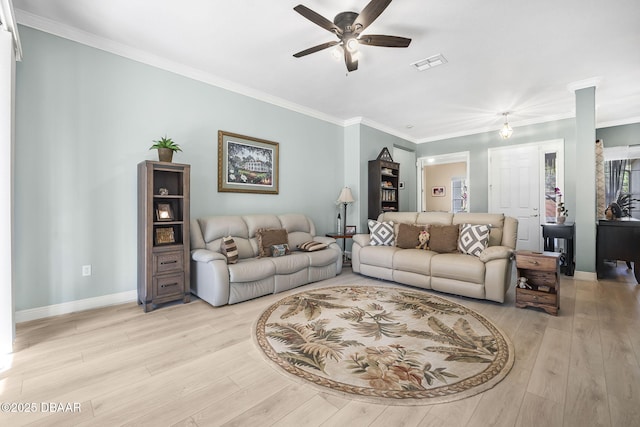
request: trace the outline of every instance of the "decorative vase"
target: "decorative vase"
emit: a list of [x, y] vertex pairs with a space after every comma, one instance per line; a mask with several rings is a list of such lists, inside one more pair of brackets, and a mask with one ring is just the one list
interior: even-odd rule
[[157, 148], [159, 160], [161, 162], [172, 162], [173, 152], [174, 151], [168, 148]]
[[566, 217], [564, 216], [559, 216], [556, 218], [556, 222], [559, 224], [564, 224], [566, 220]]

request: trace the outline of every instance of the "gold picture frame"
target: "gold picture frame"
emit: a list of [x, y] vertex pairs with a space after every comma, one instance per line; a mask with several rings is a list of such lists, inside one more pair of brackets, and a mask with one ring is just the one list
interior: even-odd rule
[[158, 203], [156, 207], [156, 217], [157, 221], [173, 221], [174, 217], [172, 209], [170, 204], [168, 203]]
[[218, 131], [218, 192], [258, 193], [265, 194], [279, 194], [279, 143], [223, 131]]
[[172, 227], [165, 227], [161, 228], [155, 228], [155, 235], [156, 245], [159, 245], [175, 243], [175, 236], [174, 231]]

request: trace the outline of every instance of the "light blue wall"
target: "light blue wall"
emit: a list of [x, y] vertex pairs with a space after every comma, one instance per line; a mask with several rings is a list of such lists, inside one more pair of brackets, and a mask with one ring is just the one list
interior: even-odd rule
[[632, 124], [596, 129], [596, 138], [602, 140], [604, 147], [640, 145], [640, 123], [636, 123]]
[[[20, 27], [25, 59], [17, 67], [15, 185], [15, 261], [16, 311], [131, 290], [136, 288], [136, 164], [146, 159], [157, 159], [155, 151], [148, 150], [153, 140], [166, 134], [179, 143], [185, 151], [174, 155], [174, 162], [192, 164], [192, 215], [301, 212], [313, 218], [319, 233], [333, 231], [336, 194], [343, 184], [343, 127], [319, 120], [29, 28]], [[223, 130], [278, 142], [280, 146], [280, 195], [217, 193], [217, 130]], [[81, 277], [81, 265], [93, 265], [93, 276]]]
[[[488, 212], [488, 149], [507, 145], [514, 145], [546, 141], [558, 139], [563, 139], [565, 146], [565, 194], [571, 194], [575, 188], [575, 119], [569, 119], [557, 121], [514, 128], [514, 135], [507, 141], [502, 140], [496, 131], [489, 132], [421, 144], [417, 144], [417, 158], [445, 154], [468, 151], [470, 152], [469, 172], [470, 186], [470, 212]], [[569, 212], [575, 212], [575, 200], [566, 199]]]

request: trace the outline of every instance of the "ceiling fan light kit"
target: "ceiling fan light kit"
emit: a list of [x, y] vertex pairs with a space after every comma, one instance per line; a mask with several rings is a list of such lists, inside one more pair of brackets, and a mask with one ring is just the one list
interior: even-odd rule
[[337, 36], [339, 40], [325, 43], [298, 52], [292, 56], [298, 58], [335, 46], [336, 50], [332, 53], [333, 57], [341, 49], [340, 53], [344, 58], [346, 67], [349, 72], [357, 70], [358, 66], [358, 59], [357, 55], [359, 45], [404, 48], [409, 46], [411, 39], [397, 36], [381, 35], [360, 35], [364, 30], [382, 13], [391, 2], [391, 0], [371, 0], [359, 14], [355, 12], [341, 12], [336, 15], [333, 22], [301, 4], [295, 7], [294, 10], [312, 22]]

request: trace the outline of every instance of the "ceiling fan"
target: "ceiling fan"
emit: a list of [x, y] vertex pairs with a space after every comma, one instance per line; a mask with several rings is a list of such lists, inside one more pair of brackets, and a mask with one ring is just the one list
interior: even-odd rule
[[298, 58], [338, 45], [342, 48], [347, 69], [350, 73], [358, 68], [358, 61], [355, 55], [359, 44], [373, 46], [405, 48], [409, 46], [411, 39], [403, 37], [386, 35], [365, 35], [361, 34], [386, 8], [393, 0], [371, 0], [359, 14], [355, 12], [342, 12], [336, 15], [332, 22], [310, 9], [300, 4], [293, 9], [312, 22], [336, 35], [339, 40], [325, 43], [304, 50], [292, 55]]

